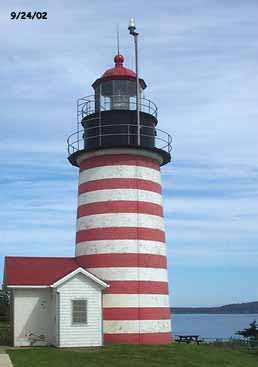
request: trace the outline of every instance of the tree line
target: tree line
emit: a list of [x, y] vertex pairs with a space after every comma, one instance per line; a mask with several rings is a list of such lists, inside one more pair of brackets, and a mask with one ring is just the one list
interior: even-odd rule
[[9, 311], [10, 305], [9, 298], [7, 293], [0, 289], [0, 321], [8, 321], [9, 319]]

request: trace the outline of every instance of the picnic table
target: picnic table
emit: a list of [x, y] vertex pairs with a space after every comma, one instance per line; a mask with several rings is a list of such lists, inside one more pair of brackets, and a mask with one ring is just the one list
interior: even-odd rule
[[199, 340], [199, 335], [176, 335], [177, 339], [174, 340], [177, 342], [182, 343], [186, 343], [190, 344], [191, 343], [200, 344], [201, 340]]

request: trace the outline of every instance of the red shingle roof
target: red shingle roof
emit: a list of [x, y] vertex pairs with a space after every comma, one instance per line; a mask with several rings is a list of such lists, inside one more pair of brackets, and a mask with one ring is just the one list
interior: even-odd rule
[[80, 267], [75, 258], [39, 257], [5, 257], [5, 282], [7, 286], [14, 285], [50, 285], [76, 269]]

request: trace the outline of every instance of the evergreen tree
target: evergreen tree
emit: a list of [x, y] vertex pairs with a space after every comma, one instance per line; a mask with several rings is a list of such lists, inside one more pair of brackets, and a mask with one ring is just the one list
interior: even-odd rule
[[257, 325], [256, 320], [255, 320], [249, 324], [249, 328], [247, 328], [241, 331], [239, 331], [234, 334], [239, 335], [240, 335], [246, 338], [252, 337], [253, 338], [257, 340], [258, 340], [258, 323]]
[[7, 294], [0, 289], [0, 321], [5, 321], [9, 319], [9, 298]]
[[9, 298], [7, 294], [8, 293], [6, 293], [2, 290], [0, 288], [0, 305], [8, 305], [9, 303]]

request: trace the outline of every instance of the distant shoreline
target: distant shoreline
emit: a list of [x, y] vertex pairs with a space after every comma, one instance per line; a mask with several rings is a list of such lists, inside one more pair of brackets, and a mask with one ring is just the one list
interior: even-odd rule
[[171, 313], [178, 314], [254, 314], [258, 313], [258, 302], [248, 302], [246, 303], [232, 304], [220, 306], [221, 307], [172, 307], [171, 309]]

